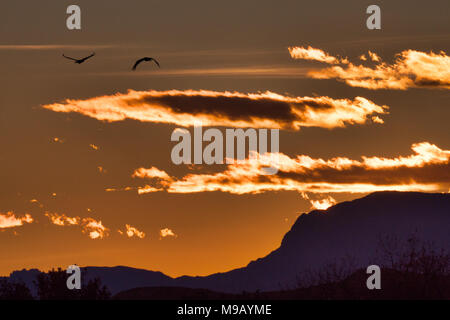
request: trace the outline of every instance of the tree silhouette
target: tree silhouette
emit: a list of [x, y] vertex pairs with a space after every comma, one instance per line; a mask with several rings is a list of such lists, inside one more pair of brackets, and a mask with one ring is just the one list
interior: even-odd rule
[[5, 279], [0, 279], [0, 300], [32, 300], [33, 298], [31, 293], [28, 287], [22, 282], [12, 282]]
[[37, 292], [40, 300], [107, 300], [112, 296], [106, 286], [102, 286], [101, 280], [97, 278], [92, 279], [87, 282], [82, 284], [81, 289], [74, 289], [72, 290], [68, 289], [66, 284], [68, 276], [65, 270], [60, 269], [53, 269], [47, 273], [42, 273], [38, 275], [35, 284], [37, 287]]
[[333, 261], [324, 265], [322, 269], [316, 270], [303, 270], [298, 276], [298, 288], [290, 298], [328, 299], [450, 299], [450, 253], [445, 248], [438, 248], [435, 244], [422, 241], [415, 232], [408, 237], [402, 240], [393, 235], [380, 236], [377, 250], [371, 264], [379, 265], [381, 269], [382, 290], [368, 290], [366, 286], [367, 273], [365, 268], [352, 263], [350, 258]]

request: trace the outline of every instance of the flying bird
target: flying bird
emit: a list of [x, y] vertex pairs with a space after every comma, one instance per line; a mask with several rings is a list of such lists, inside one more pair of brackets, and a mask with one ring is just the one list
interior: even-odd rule
[[160, 65], [156, 59], [149, 57], [145, 57], [143, 58], [142, 58], [136, 61], [132, 69], [132, 70], [136, 70], [137, 66], [142, 62], [147, 61], [145, 62], [150, 61], [154, 61], [157, 66], [160, 67]]
[[63, 58], [64, 57], [71, 60], [75, 61], [76, 64], [80, 64], [84, 62], [90, 58], [94, 56], [95, 56], [95, 52], [90, 55], [81, 59], [77, 59], [69, 57], [63, 54]]

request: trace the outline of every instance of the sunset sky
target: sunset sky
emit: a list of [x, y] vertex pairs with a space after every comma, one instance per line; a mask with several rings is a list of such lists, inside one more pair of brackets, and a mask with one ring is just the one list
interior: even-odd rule
[[[241, 267], [277, 248], [299, 214], [381, 190], [450, 192], [450, 40], [449, 1], [287, 1], [120, 1], [116, 0], [42, 1], [6, 0], [0, 4], [0, 276], [8, 275], [11, 271], [26, 268], [46, 270], [53, 267], [122, 265], [159, 271], [171, 276], [205, 275]], [[171, 134], [177, 127], [191, 131], [197, 121], [216, 128], [255, 128], [280, 129], [279, 173], [268, 176], [261, 175], [261, 163], [250, 161], [226, 165], [174, 165], [171, 160]], [[69, 31], [66, 27], [66, 7], [72, 3], [82, 7], [82, 31]], [[377, 3], [382, 9], [382, 30], [366, 29], [366, 7]], [[134, 61], [145, 56], [156, 57], [162, 68], [146, 62], [131, 72]], [[97, 55], [78, 66], [61, 55], [82, 58], [94, 51]]]

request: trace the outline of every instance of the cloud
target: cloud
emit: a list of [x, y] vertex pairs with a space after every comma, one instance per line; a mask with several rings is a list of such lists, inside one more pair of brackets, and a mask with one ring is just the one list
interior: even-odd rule
[[[166, 186], [173, 180], [166, 172], [155, 167], [148, 168], [150, 169], [142, 168], [136, 169], [132, 175], [133, 178], [143, 178], [154, 179], [160, 183], [161, 185]], [[134, 188], [137, 189], [139, 194], [143, 194], [161, 191], [165, 190], [163, 188], [146, 185], [147, 186]]]
[[384, 122], [384, 120], [377, 116], [373, 116], [372, 119], [373, 122], [376, 123], [383, 124]]
[[10, 45], [0, 45], [0, 50], [20, 51], [25, 50], [50, 50], [65, 49], [82, 50], [103, 49], [116, 47], [113, 45], [77, 45], [69, 44], [71, 45], [63, 44], [37, 44], [39, 45], [33, 44], [14, 44]]
[[178, 237], [172, 230], [168, 228], [165, 228], [160, 230], [160, 239], [168, 237], [174, 237], [174, 238]]
[[136, 190], [136, 188], [130, 187], [127, 187], [123, 188], [106, 188], [105, 191], [108, 192], [124, 191]]
[[16, 216], [13, 211], [11, 211], [4, 213], [0, 213], [0, 229], [10, 228], [22, 226], [25, 223], [32, 223], [34, 220], [30, 214], [25, 214], [24, 216], [20, 217]]
[[131, 119], [146, 122], [174, 124], [184, 127], [189, 127], [200, 123], [204, 126], [254, 127], [259, 128], [298, 130], [302, 127], [318, 127], [329, 128], [344, 127], [350, 124], [363, 124], [370, 121], [370, 116], [387, 113], [388, 106], [380, 106], [362, 97], [357, 97], [352, 100], [348, 99], [335, 99], [328, 97], [290, 97], [270, 92], [251, 94], [232, 92], [222, 92], [202, 90], [138, 91], [130, 90], [128, 93], [97, 97], [84, 100], [68, 99], [62, 103], [44, 105], [43, 108], [58, 112], [76, 112], [103, 121], [113, 122]]
[[141, 187], [135, 188], [138, 190], [138, 194], [143, 194], [157, 192], [165, 190], [161, 188], [157, 188], [147, 185], [143, 187]]
[[132, 177], [147, 178], [158, 178], [164, 180], [169, 181], [172, 179], [171, 178], [166, 172], [155, 167], [152, 167], [148, 169], [142, 168], [140, 168], [134, 171]]
[[371, 60], [375, 62], [380, 62], [381, 60], [381, 59], [376, 53], [369, 51], [368, 50], [368, 54]]
[[[370, 89], [390, 89], [405, 90], [411, 88], [427, 88], [450, 89], [450, 57], [443, 50], [439, 54], [431, 52], [430, 53], [413, 50], [405, 50], [398, 54], [392, 64], [382, 62], [380, 57], [376, 53], [369, 51], [368, 55], [372, 61], [377, 63], [374, 67], [370, 67], [362, 65], [356, 65], [344, 59], [344, 60], [331, 56], [318, 49], [296, 47], [294, 48], [289, 48], [292, 57], [296, 59], [312, 59], [330, 64], [343, 64], [322, 69], [312, 70], [308, 74], [311, 78], [320, 79], [330, 79], [334, 78], [340, 80], [353, 87], [360, 87]], [[314, 50], [318, 50], [323, 53], [320, 55], [293, 54], [292, 52], [303, 52]], [[368, 59], [364, 55], [359, 58], [364, 61]]]
[[325, 198], [315, 200], [310, 198], [306, 192], [301, 192], [302, 197], [306, 200], [308, 200], [311, 204], [311, 209], [321, 210], [325, 210], [332, 206], [336, 204], [337, 202], [333, 197], [329, 196]]
[[31, 203], [38, 205], [41, 209], [42, 208], [45, 206], [41, 203], [40, 203], [38, 199], [31, 199], [30, 202]]
[[321, 210], [325, 210], [334, 205], [337, 203], [335, 199], [330, 196], [327, 197], [327, 198], [316, 200], [310, 200], [313, 209]]
[[159, 188], [158, 188], [148, 185], [144, 186], [138, 187], [129, 187], [131, 186], [120, 188], [106, 188], [105, 191], [108, 192], [131, 191], [136, 189], [139, 194], [153, 193], [152, 192], [164, 191], [163, 190], [165, 189]]
[[105, 173], [108, 171], [101, 166], [97, 166], [97, 168], [100, 174], [101, 173]]
[[[274, 175], [263, 175], [263, 169], [272, 159], [270, 154], [260, 155], [255, 159], [249, 158], [242, 162], [228, 165], [225, 171], [211, 174], [189, 174], [179, 179], [159, 174], [160, 190], [165, 190], [170, 193], [190, 193], [214, 191], [228, 192], [234, 194], [259, 193], [269, 191], [292, 191], [318, 193], [336, 193], [340, 192], [355, 193], [365, 193], [384, 190], [409, 191], [447, 191], [450, 186], [450, 150], [443, 150], [428, 142], [412, 144], [413, 155], [390, 158], [362, 156], [362, 160], [355, 160], [344, 157], [337, 157], [327, 160], [302, 155], [292, 158], [282, 153], [278, 154], [278, 172]], [[144, 171], [141, 167], [138, 171]]]
[[69, 217], [64, 214], [46, 212], [44, 216], [47, 216], [53, 224], [60, 226], [81, 226], [83, 233], [88, 233], [88, 236], [92, 239], [102, 239], [108, 236], [110, 230], [104, 226], [101, 221], [98, 221], [94, 219], [89, 217], [85, 218], [75, 217]]
[[140, 231], [136, 228], [131, 226], [128, 224], [125, 225], [126, 229], [124, 233], [120, 230], [118, 230], [119, 233], [123, 235], [124, 234], [128, 237], [130, 238], [135, 236], [141, 239], [142, 239], [145, 237], [145, 233], [141, 231]]
[[90, 238], [93, 239], [102, 239], [108, 236], [108, 229], [104, 226], [103, 225], [101, 221], [96, 221], [95, 219], [91, 218], [86, 218], [82, 220], [83, 233], [88, 233]]
[[149, 71], [142, 71], [138, 73], [122, 72], [113, 71], [88, 73], [88, 75], [97, 76], [114, 76], [137, 77], [178, 77], [182, 76], [197, 77], [234, 77], [238, 76], [242, 78], [260, 78], [264, 77], [271, 78], [294, 78], [305, 77], [308, 69], [287, 67], [278, 65], [264, 65], [244, 66], [215, 67], [189, 68], [170, 69], [168, 68], [163, 70], [161, 69]]
[[69, 217], [64, 214], [60, 214], [47, 212], [45, 214], [50, 220], [53, 224], [60, 226], [79, 225], [81, 221], [82, 220], [78, 217]]
[[348, 60], [332, 56], [320, 49], [312, 48], [310, 45], [308, 48], [300, 47], [289, 47], [288, 49], [292, 58], [297, 59], [309, 60], [313, 60], [330, 64], [335, 64], [348, 63]]

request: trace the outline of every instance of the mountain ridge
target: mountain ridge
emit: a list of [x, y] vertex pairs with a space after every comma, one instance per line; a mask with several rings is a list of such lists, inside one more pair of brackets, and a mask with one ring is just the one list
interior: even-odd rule
[[[324, 210], [315, 210], [300, 215], [290, 229], [284, 236], [279, 247], [265, 256], [249, 262], [246, 266], [228, 271], [215, 273], [207, 276], [182, 276], [173, 278], [161, 272], [123, 266], [109, 267], [82, 267], [88, 279], [98, 277], [106, 284], [113, 294], [122, 291], [139, 287], [181, 287], [203, 289], [227, 293], [234, 293], [291, 289], [297, 285], [298, 275], [309, 270], [318, 270], [331, 263], [335, 263], [343, 259], [354, 264], [355, 269], [364, 267], [374, 262], [379, 238], [384, 235], [393, 235], [405, 240], [413, 233], [426, 242], [434, 242], [436, 246], [449, 250], [450, 236], [448, 230], [450, 223], [450, 194], [410, 192], [376, 192], [355, 200], [342, 202]], [[20, 271], [15, 271], [10, 278], [21, 279]], [[28, 278], [24, 281], [30, 283]]]

